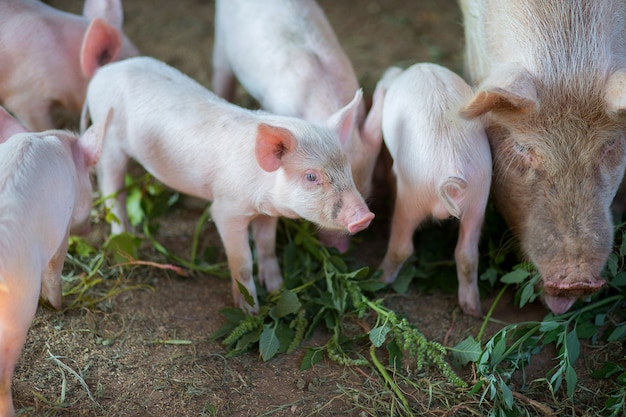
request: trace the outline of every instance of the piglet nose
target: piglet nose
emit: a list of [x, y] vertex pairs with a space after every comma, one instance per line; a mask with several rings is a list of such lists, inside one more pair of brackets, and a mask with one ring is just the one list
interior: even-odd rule
[[348, 230], [350, 234], [354, 234], [359, 232], [367, 228], [375, 216], [373, 213], [366, 209], [359, 209], [353, 216], [348, 226]]

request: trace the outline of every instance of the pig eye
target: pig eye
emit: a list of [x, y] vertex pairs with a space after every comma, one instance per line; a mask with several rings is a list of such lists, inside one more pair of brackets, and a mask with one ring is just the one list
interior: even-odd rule
[[316, 174], [311, 172], [307, 172], [305, 175], [306, 180], [310, 182], [316, 182], [317, 180], [317, 176]]
[[515, 151], [520, 154], [525, 155], [529, 154], [530, 146], [521, 144], [516, 142], [515, 141], [514, 147]]
[[615, 139], [615, 138], [608, 141], [604, 144], [604, 149], [603, 147], [604, 153], [605, 155], [610, 152], [617, 147], [618, 143], [619, 143], [618, 139]]

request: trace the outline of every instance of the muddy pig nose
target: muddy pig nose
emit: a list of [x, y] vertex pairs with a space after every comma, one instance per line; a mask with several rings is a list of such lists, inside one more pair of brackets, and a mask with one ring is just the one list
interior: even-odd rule
[[354, 234], [359, 232], [367, 228], [372, 220], [374, 219], [375, 215], [367, 209], [359, 209], [353, 216], [348, 226], [348, 230], [350, 234]]

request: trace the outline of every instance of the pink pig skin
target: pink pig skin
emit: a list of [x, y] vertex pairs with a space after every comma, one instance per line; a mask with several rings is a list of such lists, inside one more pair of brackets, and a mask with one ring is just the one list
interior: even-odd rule
[[[30, 324], [35, 314], [40, 295], [56, 308], [61, 308], [61, 272], [67, 249], [69, 230], [85, 230], [88, 224], [92, 198], [88, 167], [94, 165], [98, 158], [105, 129], [105, 125], [98, 125], [91, 128], [79, 138], [65, 131], [48, 131], [40, 133], [16, 133], [0, 144], [0, 353], [0, 417], [14, 416], [11, 389], [11, 383], [16, 362], [24, 344]], [[6, 117], [7, 113], [2, 111], [0, 132], [25, 130], [15, 120]]]
[[[313, 0], [217, 0], [216, 5], [215, 38], [213, 53], [213, 88], [218, 95], [230, 101], [234, 98], [236, 79], [259, 101], [264, 109], [276, 114], [298, 117], [314, 123], [324, 123], [331, 115], [351, 101], [355, 91], [359, 88], [356, 75], [349, 59], [341, 47], [331, 26], [319, 5]], [[373, 106], [366, 119], [364, 104], [359, 104], [358, 115], [342, 146], [348, 157], [356, 187], [366, 199], [370, 193], [374, 167], [382, 142], [376, 129], [380, 126], [381, 106], [375, 94]], [[319, 234], [321, 242], [345, 252], [349, 247], [349, 236], [323, 229]]]
[[428, 217], [443, 219], [453, 216], [460, 220], [459, 236], [455, 252], [459, 288], [458, 297], [461, 308], [467, 314], [480, 317], [481, 309], [477, 281], [479, 239], [490, 188], [492, 159], [484, 127], [479, 120], [469, 121], [459, 118], [458, 111], [473, 94], [472, 89], [456, 74], [436, 64], [416, 64], [403, 72], [398, 68], [389, 69], [379, 84], [385, 88], [382, 127], [385, 142], [394, 161], [393, 171], [397, 180], [397, 190], [388, 249], [380, 268], [383, 272], [381, 280], [392, 283], [403, 263], [414, 250], [412, 239], [415, 229]]
[[12, 136], [17, 133], [29, 132], [28, 130], [16, 120], [2, 107], [0, 107], [0, 144], [5, 142]]
[[[265, 233], [275, 228], [277, 216], [308, 219], [325, 228], [353, 234], [366, 228], [374, 216], [368, 209], [354, 184], [347, 159], [341, 149], [338, 133], [346, 133], [345, 127], [353, 122], [361, 96], [360, 92], [350, 104], [329, 118], [329, 127], [309, 123], [300, 119], [243, 109], [221, 99], [179, 71], [157, 60], [146, 57], [136, 57], [108, 65], [98, 70], [89, 86], [81, 126], [85, 128], [88, 113], [94, 122], [100, 121], [112, 107], [114, 114], [97, 168], [99, 185], [103, 196], [111, 195], [122, 189], [128, 159], [132, 157], [163, 183], [178, 191], [212, 201], [211, 214], [224, 244], [232, 279], [233, 296], [236, 305], [252, 313], [259, 311], [252, 273], [252, 256], [248, 239], [248, 226], [253, 222], [253, 232], [259, 257], [259, 280], [271, 291], [281, 286], [283, 281], [274, 251], [274, 233]], [[110, 200], [114, 213], [122, 222], [111, 227], [114, 234], [128, 228], [123, 194], [118, 194], [116, 201]], [[238, 282], [244, 286], [253, 299], [252, 305], [247, 304], [238, 287]]]
[[29, 0], [1, 0], [0, 5], [0, 44], [2, 48], [2, 58], [0, 62], [0, 102], [26, 126], [36, 131], [54, 128], [50, 109], [58, 106], [78, 114], [82, 106], [88, 82], [97, 68], [113, 60], [138, 55], [137, 49], [122, 33], [122, 9], [120, 0], [86, 0], [83, 15], [77, 15], [58, 10], [39, 1]]

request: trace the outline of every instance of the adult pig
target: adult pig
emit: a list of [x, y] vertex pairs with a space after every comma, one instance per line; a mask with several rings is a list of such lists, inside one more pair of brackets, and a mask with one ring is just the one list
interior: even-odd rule
[[85, 0], [83, 16], [64, 12], [36, 0], [1, 0], [0, 8], [0, 102], [29, 128], [37, 130], [54, 128], [51, 111], [56, 105], [78, 114], [83, 104], [88, 81], [98, 67], [117, 59], [137, 55], [137, 50], [122, 33], [122, 11], [121, 0]]
[[626, 1], [514, 0], [504, 2], [495, 0], [462, 0], [466, 38], [467, 65], [472, 79], [479, 90], [460, 113], [469, 120], [485, 115], [494, 161], [493, 193], [497, 205], [511, 229], [519, 238], [523, 252], [536, 266], [543, 279], [544, 300], [553, 313], [564, 313], [578, 299], [598, 291], [605, 283], [600, 275], [611, 249], [613, 238], [613, 227], [609, 207], [624, 173], [626, 148], [624, 136], [626, 101]]
[[441, 220], [453, 216], [460, 220], [459, 234], [455, 255], [459, 286], [458, 297], [461, 307], [466, 314], [481, 316], [481, 308], [477, 282], [478, 244], [490, 188], [492, 163], [489, 145], [481, 120], [462, 120], [457, 111], [474, 95], [471, 87], [456, 74], [438, 64], [414, 64], [404, 71], [394, 67], [388, 70], [381, 81], [384, 89], [382, 128], [385, 143], [393, 159], [393, 171], [396, 177], [397, 189], [388, 248], [380, 267], [383, 272], [381, 280], [391, 282], [395, 279], [402, 265], [414, 250], [412, 237], [416, 228], [428, 217]]
[[[302, 118], [313, 123], [324, 123], [330, 116], [349, 103], [359, 86], [352, 64], [341, 47], [333, 30], [322, 10], [314, 0], [216, 0], [215, 39], [213, 50], [213, 89], [219, 96], [233, 101], [237, 79], [254, 98], [258, 100], [264, 109], [273, 113]], [[374, 104], [366, 119], [364, 105], [360, 102], [355, 125], [343, 146], [349, 160], [356, 185], [363, 196], [367, 197], [370, 192], [374, 167], [382, 143], [380, 133], [375, 130], [380, 127], [381, 107], [374, 96]], [[349, 246], [349, 236], [321, 230], [320, 236], [321, 242], [345, 252]]]
[[[28, 132], [3, 110], [0, 115], [0, 183], [0, 416], [14, 416], [11, 389], [11, 383], [15, 366], [25, 341], [29, 327], [35, 314], [40, 294], [56, 308], [61, 307], [61, 272], [66, 254], [69, 231], [85, 230], [88, 225], [92, 198], [88, 167], [94, 165], [98, 158], [104, 133], [104, 125], [93, 126], [79, 138], [65, 131]], [[9, 138], [4, 135], [8, 132], [14, 132]]]
[[[258, 312], [258, 305], [252, 273], [252, 257], [248, 239], [248, 227], [251, 221], [260, 224], [273, 221], [274, 217], [304, 218], [316, 223], [321, 227], [353, 234], [367, 227], [374, 216], [369, 210], [355, 187], [346, 156], [341, 150], [339, 133], [353, 122], [357, 109], [357, 98], [327, 121], [330, 128], [309, 123], [299, 119], [243, 109], [220, 98], [174, 68], [149, 57], [138, 57], [107, 65], [99, 70], [89, 85], [82, 126], [89, 112], [93, 121], [100, 121], [111, 107], [115, 111], [97, 169], [100, 188], [104, 196], [119, 192], [123, 187], [128, 158], [135, 159], [164, 184], [178, 191], [212, 201], [211, 214], [224, 245], [231, 274], [233, 296], [236, 305], [250, 312]], [[282, 285], [282, 278], [274, 250], [274, 234], [252, 227], [258, 255], [259, 280], [271, 291]], [[121, 225], [114, 225], [113, 233], [128, 228], [123, 195], [119, 193], [114, 213], [123, 220]], [[253, 301], [248, 304], [239, 286], [244, 286]]]

